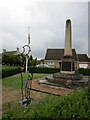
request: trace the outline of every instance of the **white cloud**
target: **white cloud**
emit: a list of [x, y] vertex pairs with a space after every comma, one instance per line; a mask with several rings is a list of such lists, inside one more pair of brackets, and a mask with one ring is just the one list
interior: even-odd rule
[[2, 24], [0, 24], [0, 28], [2, 32], [3, 41], [3, 45], [2, 47], [7, 49], [8, 50], [15, 50], [17, 46], [22, 50], [22, 46], [27, 43], [27, 38], [28, 26], [30, 26], [31, 41], [32, 55], [35, 57], [40, 58], [44, 58], [44, 57], [46, 50], [46, 46], [51, 48], [64, 48], [65, 36], [65, 22], [67, 18], [70, 18], [72, 21], [72, 33], [73, 47], [75, 47], [78, 53], [79, 52], [87, 53], [88, 47], [88, 43], [87, 45], [88, 39], [88, 5], [86, 2], [82, 3], [83, 2], [78, 3], [68, 2], [69, 3], [61, 2], [40, 2], [42, 1], [37, 2], [34, 0], [34, 2], [27, 0], [19, 0], [12, 1], [14, 0], [9, 0], [5, 1], [3, 0], [0, 9], [0, 11], [3, 11], [2, 18]]

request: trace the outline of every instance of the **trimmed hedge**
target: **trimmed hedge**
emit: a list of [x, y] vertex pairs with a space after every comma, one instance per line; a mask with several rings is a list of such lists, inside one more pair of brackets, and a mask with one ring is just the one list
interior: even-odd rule
[[[31, 74], [32, 72], [35, 73], [47, 73], [51, 74], [55, 73], [60, 72], [60, 68], [47, 68], [33, 67], [29, 67], [28, 69]], [[2, 78], [4, 78], [15, 74], [20, 73], [21, 70], [20, 67], [6, 67], [8, 68], [3, 68], [2, 71]], [[83, 75], [87, 75], [90, 76], [90, 69], [79, 68], [78, 70], [78, 74], [79, 73]], [[25, 72], [25, 69], [24, 70]], [[23, 71], [23, 70], [22, 69], [22, 71]]]
[[15, 74], [20, 73], [21, 70], [20, 67], [6, 67], [8, 68], [3, 68], [2, 71], [2, 78], [4, 78]]
[[47, 73], [51, 74], [55, 73], [60, 72], [60, 68], [46, 68], [34, 67], [30, 67], [28, 68], [29, 72], [33, 73], [31, 72], [36, 73]]
[[[60, 72], [60, 68], [49, 68], [35, 67], [30, 67], [28, 68], [29, 72], [38, 73], [47, 73], [51, 74], [55, 73]], [[79, 68], [78, 70], [78, 74], [79, 73], [83, 75], [87, 75], [90, 76], [90, 69]]]
[[90, 76], [90, 69], [79, 68], [78, 70], [78, 74], [79, 73], [83, 75], [87, 75]]
[[[29, 67], [28, 69], [31, 74], [32, 72], [35, 73], [47, 73], [52, 74], [58, 72], [60, 72], [60, 68], [47, 68], [33, 67]], [[25, 71], [25, 67], [24, 70], [21, 70], [20, 67], [5, 67], [7, 68], [3, 68], [2, 71], [2, 78], [3, 78], [16, 74], [22, 72], [20, 71]]]

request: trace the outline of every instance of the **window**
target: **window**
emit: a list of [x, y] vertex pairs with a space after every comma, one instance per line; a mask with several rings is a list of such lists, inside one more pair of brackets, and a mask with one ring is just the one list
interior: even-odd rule
[[54, 62], [52, 61], [48, 61], [47, 64], [50, 65], [54, 65]]

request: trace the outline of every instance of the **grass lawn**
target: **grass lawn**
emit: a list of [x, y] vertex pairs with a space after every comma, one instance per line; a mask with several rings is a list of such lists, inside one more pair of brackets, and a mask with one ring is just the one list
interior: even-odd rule
[[2, 69], [12, 68], [16, 68], [18, 66], [12, 66], [2, 65]]
[[[30, 110], [34, 108], [31, 107], [34, 105], [32, 105], [27, 108], [24, 107], [18, 103], [21, 99], [21, 78], [20, 74], [18, 74], [8, 77], [2, 79], [2, 104], [3, 118], [7, 117], [6, 118], [9, 116], [10, 118], [12, 115], [12, 113], [14, 113], [13, 116], [16, 117], [20, 117], [21, 115], [21, 118], [23, 114], [24, 115], [26, 110]], [[49, 95], [41, 93], [40, 93], [33, 91], [31, 91], [31, 98], [33, 98], [36, 102], [36, 104], [40, 101], [44, 100], [46, 97], [47, 96]], [[33, 79], [38, 78], [40, 78], [48, 75], [49, 74], [44, 74], [34, 73], [33, 75]], [[24, 88], [25, 86], [25, 81], [27, 80], [28, 76], [28, 74], [24, 73], [23, 72], [23, 76]]]
[[[36, 103], [27, 107], [26, 108], [18, 103], [21, 99], [21, 89], [20, 91], [21, 85], [21, 81], [20, 74], [16, 74], [18, 75], [15, 75], [2, 79], [2, 87], [3, 85], [2, 94], [2, 111], [3, 113], [2, 118], [5, 119], [16, 119], [18, 120], [19, 118], [22, 119], [32, 119], [32, 118], [36, 119], [36, 120], [41, 118], [42, 119], [46, 118], [61, 119], [74, 119], [72, 120], [79, 119], [90, 118], [89, 112], [90, 114], [90, 109], [88, 103], [89, 103], [88, 98], [90, 101], [90, 89], [80, 89], [79, 91], [75, 91], [74, 93], [67, 95], [69, 96], [63, 96], [65, 95], [58, 97], [59, 96], [49, 95], [46, 94], [33, 91], [31, 91], [31, 98], [35, 100], [36, 102]], [[34, 74], [34, 79], [37, 78], [43, 77], [49, 75], [47, 74]], [[23, 72], [23, 77], [24, 83], [28, 77], [28, 75], [24, 73]]]
[[[2, 86], [7, 88], [15, 90], [16, 89], [20, 89], [21, 87], [21, 75], [19, 74], [18, 74], [8, 77], [2, 79]], [[33, 79], [38, 78], [40, 78], [48, 75], [49, 74], [44, 74], [34, 73], [33, 75]], [[28, 74], [24, 73], [23, 74], [23, 80], [24, 84], [23, 84], [25, 87], [25, 82], [28, 78]]]

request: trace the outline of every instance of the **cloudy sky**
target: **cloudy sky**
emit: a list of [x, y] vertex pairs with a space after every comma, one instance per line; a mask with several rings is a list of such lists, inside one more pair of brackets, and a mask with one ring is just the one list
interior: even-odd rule
[[73, 0], [70, 2], [60, 2], [59, 0], [55, 0], [58, 2], [56, 2], [53, 0], [48, 0], [48, 2], [44, 0], [45, 1], [41, 0], [43, 1], [37, 0], [39, 1], [33, 0], [33, 2], [29, 0], [1, 0], [0, 3], [0, 40], [0, 44], [2, 44], [2, 47], [0, 47], [0, 53], [4, 47], [7, 51], [13, 50], [16, 50], [16, 47], [19, 47], [20, 51], [22, 51], [22, 45], [23, 47], [26, 43], [27, 45], [27, 40], [28, 26], [30, 26], [30, 31], [31, 51], [32, 49], [31, 54], [32, 54], [34, 58], [44, 58], [47, 48], [64, 48], [65, 38], [65, 23], [68, 18], [70, 18], [72, 22], [72, 47], [76, 49], [77, 53], [87, 53], [88, 55], [88, 0], [81, 0], [85, 2], [73, 2]]

